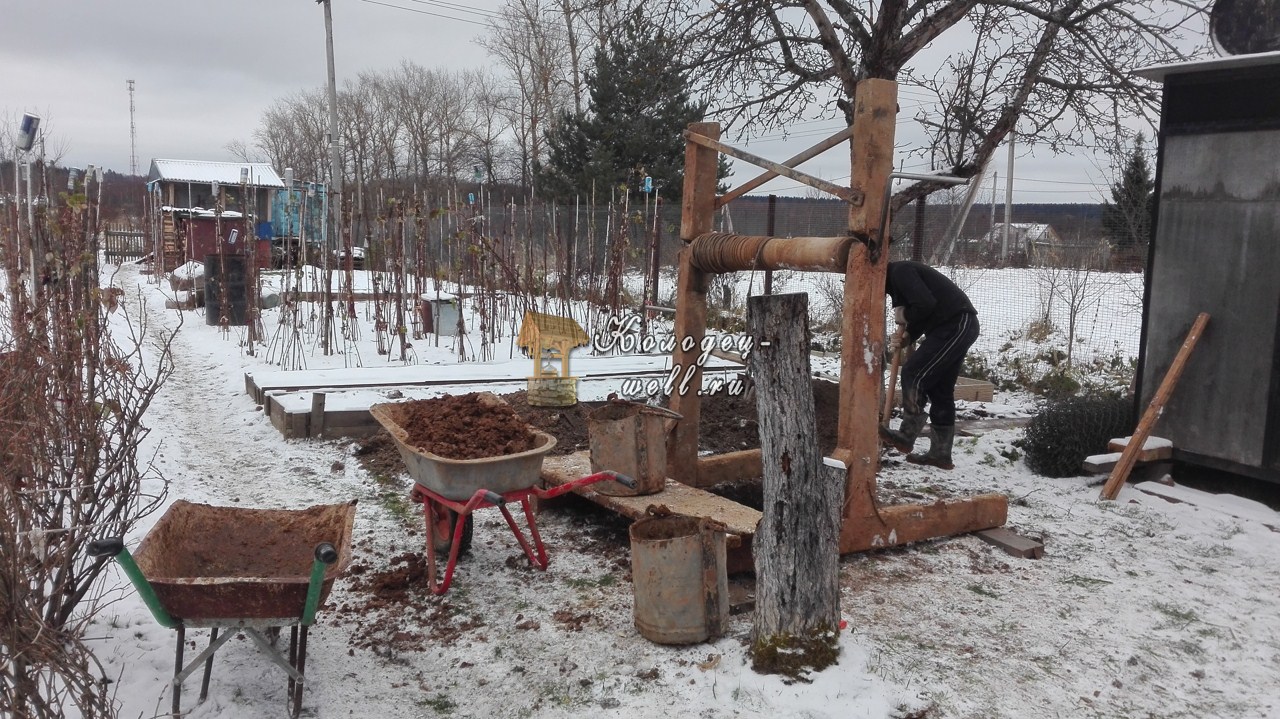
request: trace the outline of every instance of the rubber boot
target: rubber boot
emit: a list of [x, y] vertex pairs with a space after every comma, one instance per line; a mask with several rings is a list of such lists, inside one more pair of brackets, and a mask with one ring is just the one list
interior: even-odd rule
[[942, 427], [934, 425], [932, 429], [932, 436], [929, 450], [923, 454], [909, 454], [906, 460], [915, 464], [932, 466], [947, 470], [955, 469], [951, 458], [955, 431], [955, 426]]
[[896, 449], [904, 454], [912, 451], [914, 444], [925, 424], [927, 415], [923, 412], [905, 414], [900, 425], [897, 430], [889, 429], [883, 426], [880, 427], [880, 435], [883, 443]]

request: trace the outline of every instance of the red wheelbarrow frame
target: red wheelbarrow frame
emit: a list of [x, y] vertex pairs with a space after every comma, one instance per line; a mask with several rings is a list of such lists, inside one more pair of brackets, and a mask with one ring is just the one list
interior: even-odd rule
[[[416, 483], [410, 492], [411, 500], [422, 503], [427, 540], [426, 549], [429, 587], [433, 594], [443, 595], [451, 584], [462, 542], [467, 517], [478, 508], [498, 507], [529, 561], [537, 568], [545, 571], [549, 563], [546, 549], [537, 527], [536, 520], [530, 501], [531, 495], [540, 499], [550, 499], [600, 481], [617, 481], [625, 486], [634, 486], [634, 479], [611, 471], [605, 471], [592, 474], [549, 489], [544, 489], [536, 486], [500, 493], [478, 488], [466, 502], [447, 499], [422, 484]], [[436, 517], [435, 504], [457, 513], [458, 518], [454, 525], [443, 581], [438, 583], [437, 561], [433, 523]], [[517, 501], [521, 504], [533, 543], [531, 544], [518, 526], [507, 504]]]

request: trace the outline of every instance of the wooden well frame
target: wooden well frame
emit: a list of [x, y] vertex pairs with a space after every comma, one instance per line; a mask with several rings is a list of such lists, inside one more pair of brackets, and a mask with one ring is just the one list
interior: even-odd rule
[[[761, 453], [755, 450], [699, 458], [698, 435], [702, 373], [696, 362], [706, 330], [708, 285], [713, 274], [750, 270], [794, 270], [844, 273], [844, 286], [838, 440], [831, 459], [846, 468], [846, 485], [839, 544], [841, 553], [857, 552], [1002, 526], [1007, 519], [1007, 498], [1000, 494], [986, 494], [925, 505], [915, 504], [879, 507], [875, 495], [880, 450], [878, 430], [885, 331], [883, 317], [888, 252], [885, 237], [889, 183], [891, 179], [898, 87], [892, 80], [864, 79], [857, 85], [853, 125], [780, 165], [721, 143], [719, 123], [692, 123], [686, 131], [686, 160], [680, 235], [685, 244], [679, 254], [673, 364], [682, 368], [693, 367], [686, 392], [671, 394], [670, 408], [682, 415], [668, 441], [668, 476], [697, 488], [761, 473]], [[780, 175], [841, 197], [850, 205], [848, 235], [834, 238], [745, 237], [711, 232], [715, 209]], [[846, 140], [850, 141], [852, 175], [848, 188], [794, 170], [795, 166]], [[716, 196], [718, 156], [721, 152], [764, 168], [766, 172], [722, 196]]]

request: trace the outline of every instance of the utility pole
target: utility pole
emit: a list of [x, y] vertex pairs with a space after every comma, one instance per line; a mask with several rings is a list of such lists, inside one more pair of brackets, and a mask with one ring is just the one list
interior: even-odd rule
[[135, 81], [130, 78], [127, 82], [127, 88], [130, 100], [130, 137], [131, 143], [130, 166], [130, 174], [136, 176], [137, 172], [136, 135], [134, 92], [135, 94]]
[[[334, 60], [332, 15], [330, 0], [316, 0], [323, 5], [326, 34], [329, 124], [330, 162], [330, 180], [327, 197], [331, 214], [331, 222], [333, 230], [332, 238], [329, 242], [330, 254], [342, 244], [342, 165], [338, 142], [339, 132], [337, 109], [336, 76]], [[329, 275], [326, 271], [326, 297], [325, 324], [322, 345], [326, 355], [331, 354], [333, 349], [330, 343], [332, 329], [331, 303], [328, 298]], [[353, 261], [353, 250], [348, 246], [346, 254], [346, 263], [349, 269]]]
[[1002, 264], [1007, 261], [1008, 247], [1011, 229], [1011, 220], [1013, 189], [1013, 177], [1014, 155], [1016, 136], [1016, 131], [1012, 131], [1009, 136], [1005, 207], [1005, 212], [1001, 251], [1001, 258]]

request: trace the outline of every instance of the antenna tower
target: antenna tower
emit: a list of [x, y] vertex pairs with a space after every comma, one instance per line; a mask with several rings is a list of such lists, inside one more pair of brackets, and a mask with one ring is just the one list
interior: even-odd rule
[[130, 166], [130, 175], [137, 175], [136, 135], [134, 93], [135, 89], [135, 81], [131, 79], [126, 81], [130, 99], [130, 139], [131, 143]]

